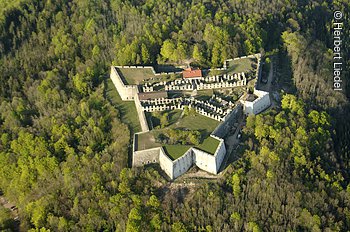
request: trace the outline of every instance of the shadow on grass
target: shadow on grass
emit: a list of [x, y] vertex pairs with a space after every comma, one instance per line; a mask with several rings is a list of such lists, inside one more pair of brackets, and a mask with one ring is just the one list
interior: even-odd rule
[[175, 67], [174, 65], [167, 65], [163, 64], [165, 65], [157, 65], [154, 67], [156, 72], [158, 73], [163, 72], [178, 72], [183, 71], [183, 69]]
[[[128, 126], [128, 128], [130, 132], [129, 137], [130, 135], [130, 144], [132, 144], [133, 140], [133, 134], [139, 131], [140, 131], [140, 126], [139, 124], [136, 109], [136, 107], [133, 113], [134, 102], [126, 102], [122, 101], [112, 81], [107, 76], [104, 80], [104, 86], [105, 84], [104, 93], [104, 97], [112, 106], [118, 110], [119, 114], [119, 120]], [[131, 166], [132, 162], [132, 146], [129, 146], [128, 151], [128, 165]], [[134, 118], [129, 118], [130, 114], [131, 114], [135, 117], [136, 115], [136, 119]]]

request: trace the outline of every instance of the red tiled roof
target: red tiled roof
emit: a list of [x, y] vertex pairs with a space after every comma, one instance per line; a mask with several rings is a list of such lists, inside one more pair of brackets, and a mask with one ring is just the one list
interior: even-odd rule
[[196, 69], [188, 68], [189, 69], [185, 69], [183, 72], [183, 78], [191, 78], [202, 77], [202, 73], [200, 69]]

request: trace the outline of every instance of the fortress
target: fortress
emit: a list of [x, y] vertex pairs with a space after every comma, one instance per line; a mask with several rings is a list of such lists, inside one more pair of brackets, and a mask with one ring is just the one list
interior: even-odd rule
[[[194, 165], [203, 170], [213, 174], [217, 174], [226, 154], [225, 140], [224, 139], [226, 135], [244, 112], [246, 115], [259, 113], [270, 106], [270, 100], [269, 93], [257, 89], [255, 84], [253, 94], [247, 94], [235, 102], [231, 100], [224, 95], [219, 95], [215, 94], [205, 99], [196, 98], [197, 91], [232, 89], [238, 87], [249, 89], [247, 86], [249, 75], [255, 80], [259, 79], [261, 54], [256, 54], [250, 56], [232, 59], [225, 62], [224, 67], [218, 75], [202, 75], [202, 70], [196, 69], [186, 69], [182, 73], [182, 78], [169, 79], [162, 78], [166, 75], [175, 74], [179, 75], [182, 72], [163, 73], [156, 73], [153, 67], [149, 66], [112, 66], [110, 77], [120, 96], [123, 101], [134, 101], [141, 127], [141, 132], [134, 134], [132, 165], [134, 167], [141, 166], [152, 163], [158, 163], [163, 171], [168, 175], [170, 179], [174, 179], [183, 174]], [[146, 113], [159, 112], [178, 110], [183, 112], [185, 108], [193, 110], [198, 114], [212, 119], [219, 122], [218, 126], [204, 141], [213, 148], [209, 150], [204, 149], [200, 146], [188, 146], [188, 149], [181, 155], [175, 158], [168, 154], [166, 150], [160, 143], [146, 148], [139, 145], [140, 141], [143, 137], [151, 136], [150, 141], [154, 141], [151, 134], [153, 126], [151, 120], [147, 120]], [[229, 68], [229, 63], [239, 59], [255, 59], [257, 64], [253, 76], [244, 72], [228, 72]], [[133, 71], [131, 75], [132, 79], [127, 80], [120, 70]], [[136, 78], [137, 75], [146, 77]], [[190, 92], [192, 95], [184, 94]]]
[[[163, 148], [161, 147], [155, 148], [139, 151], [134, 151], [133, 156], [133, 167], [142, 166], [146, 164], [153, 163], [159, 163], [162, 170], [171, 178], [169, 179], [174, 179], [186, 172], [194, 165], [203, 170], [213, 174], [217, 174], [226, 153], [226, 149], [225, 147], [224, 140], [211, 134], [211, 137], [219, 143], [214, 154], [210, 154], [194, 147], [189, 148], [182, 156], [175, 160], [173, 160], [167, 156]], [[135, 148], [135, 144], [137, 140], [134, 135], [134, 150]]]

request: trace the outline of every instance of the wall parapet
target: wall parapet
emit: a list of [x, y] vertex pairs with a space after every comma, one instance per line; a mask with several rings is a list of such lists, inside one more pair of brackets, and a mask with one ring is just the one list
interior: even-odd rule
[[115, 66], [112, 66], [111, 69], [110, 77], [121, 98], [124, 101], [133, 101], [135, 96], [138, 92], [138, 88], [137, 85], [129, 85], [125, 84], [123, 80], [120, 76]]
[[149, 128], [145, 114], [145, 111], [144, 111], [138, 96], [138, 94], [136, 94], [134, 99], [135, 105], [138, 115], [141, 127], [142, 132], [146, 132], [149, 131]]
[[121, 66], [113, 66], [116, 68], [129, 68], [146, 69], [151, 69], [152, 73], [156, 76], [163, 75], [180, 74], [182, 73], [182, 71], [172, 72], [156, 72], [153, 66], [134, 66], [125, 65]]

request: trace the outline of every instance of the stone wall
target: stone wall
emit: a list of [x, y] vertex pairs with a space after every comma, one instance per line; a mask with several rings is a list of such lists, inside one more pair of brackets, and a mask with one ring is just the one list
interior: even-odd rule
[[173, 161], [173, 179], [177, 178], [178, 177], [186, 172], [190, 169], [193, 164], [193, 152], [191, 147], [184, 155]]
[[138, 92], [138, 87], [135, 85], [127, 85], [124, 83], [117, 70], [113, 65], [111, 68], [111, 70], [110, 77], [120, 96], [123, 101], [133, 101]]
[[255, 115], [259, 113], [268, 108], [271, 104], [269, 93], [267, 92], [255, 89], [254, 90], [254, 94], [258, 96], [259, 97], [252, 102], [246, 101], [242, 101], [242, 102], [244, 105], [244, 113], [247, 115]]
[[243, 105], [243, 110], [246, 115], [252, 115], [254, 114], [253, 107], [254, 103], [253, 102], [245, 101], [243, 103], [244, 107]]
[[174, 179], [173, 170], [173, 162], [165, 153], [163, 149], [163, 148], [160, 149], [159, 158], [159, 162], [161, 169], [171, 178], [169, 179]]
[[210, 173], [216, 174], [216, 169], [215, 156], [213, 155], [198, 149], [194, 148], [193, 147], [194, 158], [194, 162], [197, 167]]
[[159, 161], [160, 148], [158, 147], [159, 148], [155, 148], [144, 150], [138, 151], [134, 151], [133, 154], [132, 166], [134, 167], [141, 166], [151, 163], [158, 163]]
[[182, 71], [174, 72], [161, 72], [159, 73], [155, 72], [154, 67], [152, 66], [129, 66], [125, 65], [127, 66], [116, 66], [114, 67], [121, 68], [132, 68], [147, 69], [151, 69], [151, 70], [155, 76], [162, 75], [178, 74], [182, 73]]
[[133, 167], [142, 166], [151, 163], [159, 163], [161, 168], [170, 178], [170, 179], [174, 179], [180, 176], [189, 170], [194, 164], [201, 169], [208, 172], [213, 174], [217, 174], [224, 158], [226, 151], [224, 140], [215, 136], [211, 135], [213, 137], [219, 140], [220, 142], [216, 150], [214, 155], [208, 153], [203, 151], [196, 148], [189, 148], [184, 155], [173, 161], [166, 155], [162, 147], [155, 148], [139, 151], [135, 151], [135, 142], [133, 148], [134, 149], [133, 156]]
[[146, 116], [140, 101], [138, 95], [136, 94], [134, 99], [135, 105], [138, 115], [139, 121], [141, 126], [141, 130], [142, 132], [146, 132], [149, 131], [149, 127], [148, 125]]
[[223, 161], [226, 154], [226, 149], [225, 144], [223, 139], [219, 138], [216, 138], [220, 140], [220, 143], [215, 153], [216, 172], [215, 174], [217, 174], [221, 166], [222, 162]]
[[225, 121], [218, 125], [218, 127], [211, 133], [217, 137], [222, 138], [224, 138], [234, 124], [234, 123], [238, 122], [239, 117], [242, 115], [242, 104], [238, 103], [233, 109], [226, 117]]
[[[269, 93], [268, 92], [258, 91], [260, 92], [264, 92], [260, 94], [257, 94], [259, 97], [257, 102], [254, 102], [253, 109], [253, 113], [256, 114], [257, 114], [268, 108], [271, 105]], [[257, 92], [256, 90], [255, 92]]]

